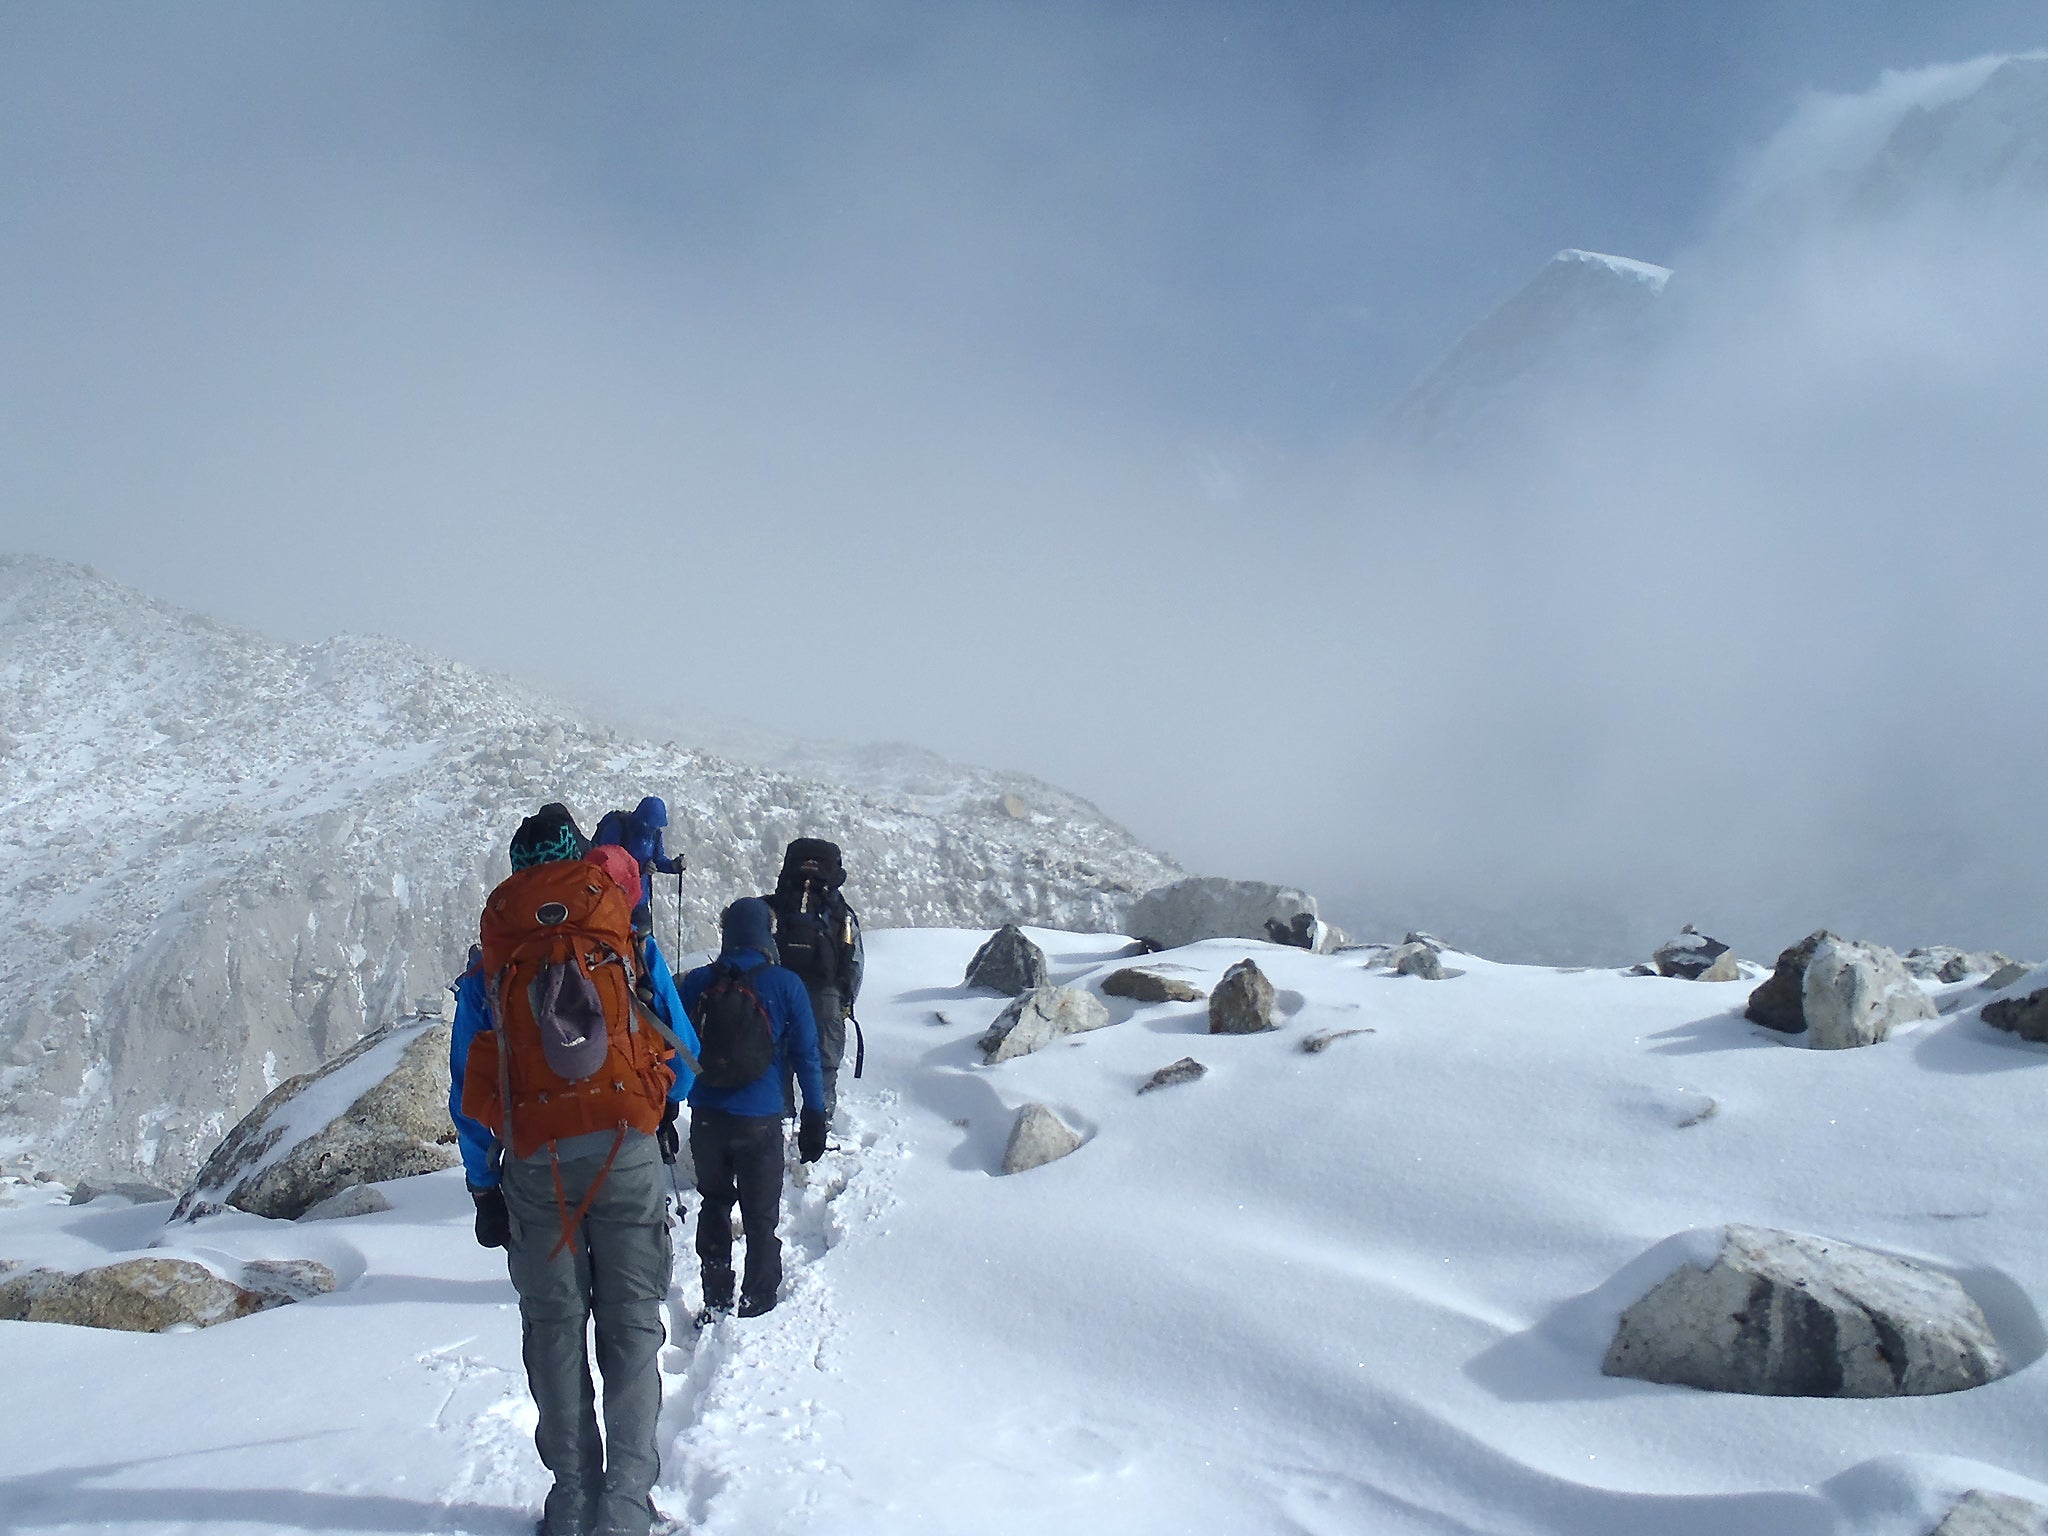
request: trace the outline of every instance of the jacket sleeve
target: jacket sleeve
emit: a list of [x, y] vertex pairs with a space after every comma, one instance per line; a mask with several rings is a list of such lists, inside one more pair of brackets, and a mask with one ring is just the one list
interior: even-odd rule
[[851, 931], [851, 944], [845, 967], [846, 982], [845, 1001], [850, 1012], [858, 997], [864, 973], [864, 944], [858, 915], [849, 904], [846, 908], [846, 920]]
[[[683, 1005], [670, 969], [657, 944], [650, 938], [646, 944], [648, 979], [652, 987], [654, 1010], [670, 1028], [684, 1048], [694, 1057], [701, 1051], [701, 1045], [696, 1029]], [[696, 1074], [686, 1062], [672, 1052], [668, 1063], [677, 1075], [668, 1095], [671, 1102], [683, 1102], [694, 1083]]]
[[822, 1113], [826, 1102], [815, 1019], [804, 984], [794, 973], [777, 967], [776, 975], [784, 1010], [784, 1025], [781, 1053], [785, 1070], [793, 1071], [801, 1090], [804, 1110]]
[[454, 986], [456, 1005], [450, 1046], [450, 1114], [456, 1130], [467, 1183], [474, 1188], [494, 1188], [500, 1181], [496, 1139], [491, 1129], [464, 1114], [461, 1107], [468, 1052], [476, 1035], [493, 1027], [481, 970], [470, 970]]
[[651, 855], [647, 863], [650, 868], [663, 874], [676, 875], [682, 873], [684, 867], [680, 861], [666, 852], [664, 844], [664, 832], [657, 828], [654, 832], [654, 837]]

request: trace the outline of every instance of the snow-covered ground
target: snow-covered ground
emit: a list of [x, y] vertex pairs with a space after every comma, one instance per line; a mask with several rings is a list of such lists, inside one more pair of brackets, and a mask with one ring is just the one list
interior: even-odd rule
[[[2034, 1299], [2048, 1293], [2048, 1194], [2028, 1173], [2048, 1052], [1987, 1028], [1969, 983], [1936, 991], [1951, 1013], [1870, 1050], [1811, 1053], [1740, 1019], [1748, 987], [1502, 966], [1459, 955], [1450, 980], [1397, 979], [1340, 956], [1221, 941], [1159, 957], [1205, 986], [1248, 952], [1269, 972], [1286, 1019], [1265, 1036], [1208, 1037], [1201, 1005], [1111, 1003], [1113, 1026], [990, 1069], [972, 1044], [1003, 1001], [957, 985], [981, 932], [925, 930], [871, 935], [866, 1080], [844, 1085], [840, 1148], [789, 1188], [785, 1303], [767, 1318], [678, 1331], [670, 1347], [663, 1508], [692, 1529], [724, 1533], [1485, 1533], [1925, 1536], [1964, 1487], [2048, 1495], [2048, 1407]], [[200, 1332], [152, 1336], [0, 1323], [0, 1529], [26, 1532], [223, 1530], [528, 1532], [542, 1490], [503, 1259], [473, 1246], [459, 1174], [386, 1184], [392, 1212], [300, 1226], [233, 1214], [179, 1230], [176, 1249], [202, 1257], [313, 1257], [337, 1270], [338, 1293]], [[1741, 1398], [1602, 1377], [1617, 1272], [1672, 1233], [1734, 1221], [1795, 1228], [1933, 1261], [1964, 1276], [2017, 1366], [2005, 1380], [1954, 1396], [1886, 1401]], [[82, 1266], [150, 1243], [168, 1207], [67, 1206], [15, 1184], [25, 1203], [0, 1212], [0, 1257]], [[1010, 1178], [995, 1174], [1018, 1105], [1047, 1102], [1089, 1139], [1066, 1160]], [[1120, 940], [1037, 931], [1058, 981], [1094, 981], [1119, 962]], [[1188, 1054], [1209, 1066], [1202, 1080], [1138, 1096], [1152, 1071]], [[683, 1249], [675, 1307], [694, 1303], [694, 1264]], [[1309, 1054], [1307, 1036], [1359, 1030]]]

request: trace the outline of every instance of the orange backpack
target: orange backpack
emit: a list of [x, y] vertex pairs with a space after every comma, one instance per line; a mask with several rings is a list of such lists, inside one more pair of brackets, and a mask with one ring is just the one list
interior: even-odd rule
[[476, 1034], [467, 1059], [462, 1101], [463, 1113], [492, 1128], [513, 1157], [524, 1158], [564, 1138], [603, 1130], [655, 1132], [675, 1076], [665, 1061], [676, 1039], [635, 993], [638, 970], [630, 903], [617, 883], [595, 864], [558, 860], [517, 871], [490, 893], [481, 920], [482, 963], [495, 1028]]

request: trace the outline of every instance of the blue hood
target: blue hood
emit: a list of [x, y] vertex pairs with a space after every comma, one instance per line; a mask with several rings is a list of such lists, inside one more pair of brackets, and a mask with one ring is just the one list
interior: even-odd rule
[[726, 908], [721, 917], [722, 953], [729, 955], [736, 951], [750, 949], [760, 952], [771, 964], [779, 964], [779, 957], [773, 937], [773, 914], [768, 902], [755, 896], [736, 900]]

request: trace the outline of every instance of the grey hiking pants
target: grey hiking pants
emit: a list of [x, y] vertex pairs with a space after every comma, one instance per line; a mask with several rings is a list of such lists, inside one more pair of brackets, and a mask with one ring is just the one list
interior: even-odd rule
[[[838, 986], [811, 987], [807, 982], [807, 992], [817, 1030], [821, 1073], [825, 1090], [825, 1111], [829, 1120], [836, 1112], [837, 1078], [845, 1053], [848, 1029], [845, 1004]], [[799, 1108], [799, 1094], [793, 1069], [784, 1068], [783, 1080], [786, 1114], [794, 1116]]]
[[[524, 1362], [538, 1413], [535, 1446], [555, 1481], [545, 1505], [542, 1529], [549, 1536], [580, 1536], [586, 1532], [646, 1536], [653, 1517], [651, 1490], [659, 1474], [657, 1424], [663, 1395], [657, 1355], [666, 1339], [660, 1308], [669, 1286], [671, 1260], [667, 1179], [654, 1137], [629, 1130], [575, 1233], [575, 1244], [556, 1251], [564, 1231], [549, 1154], [503, 1164], [503, 1185], [510, 1217], [509, 1271], [520, 1302]], [[560, 1143], [561, 1196], [572, 1216], [599, 1177], [614, 1138], [609, 1132]], [[604, 1433], [599, 1433], [587, 1338], [594, 1318], [596, 1361], [604, 1383]]]

